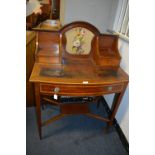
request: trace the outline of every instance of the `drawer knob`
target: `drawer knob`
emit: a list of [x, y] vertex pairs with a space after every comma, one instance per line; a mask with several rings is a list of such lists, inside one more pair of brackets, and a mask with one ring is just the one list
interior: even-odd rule
[[56, 94], [61, 90], [59, 89], [61, 88], [57, 87], [55, 88], [54, 89], [54, 93]]
[[112, 86], [109, 86], [108, 89], [108, 91], [111, 91], [112, 90]]

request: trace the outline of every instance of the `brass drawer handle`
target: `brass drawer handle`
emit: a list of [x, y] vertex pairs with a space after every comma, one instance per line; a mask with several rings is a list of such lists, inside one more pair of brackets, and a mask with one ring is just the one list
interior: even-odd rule
[[54, 89], [54, 93], [57, 94], [60, 90], [60, 88], [59, 87], [55, 87]]
[[108, 89], [108, 91], [111, 91], [112, 90], [112, 86], [109, 86]]

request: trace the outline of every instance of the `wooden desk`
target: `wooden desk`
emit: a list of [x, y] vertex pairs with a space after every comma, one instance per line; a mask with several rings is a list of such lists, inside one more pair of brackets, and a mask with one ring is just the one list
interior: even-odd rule
[[[38, 48], [38, 52], [36, 56], [36, 61], [29, 81], [36, 83], [35, 84], [36, 107], [38, 124], [40, 139], [42, 136], [42, 126], [47, 125], [52, 122], [68, 115], [77, 114], [81, 114], [101, 120], [106, 122], [110, 127], [113, 123], [113, 121], [128, 83], [128, 76], [118, 65], [119, 56], [117, 52], [118, 52], [116, 45], [118, 39], [114, 36], [102, 35], [103, 44], [100, 43], [102, 47], [100, 51], [95, 49], [96, 46], [98, 50], [98, 46], [93, 45], [92, 53], [95, 52], [89, 56], [83, 57], [84, 56], [76, 57], [70, 56], [67, 61], [63, 60], [63, 56], [61, 48], [61, 39], [59, 39], [59, 33], [45, 32], [39, 32], [38, 44], [40, 45]], [[86, 102], [77, 104], [61, 104], [61, 96], [86, 97], [92, 97], [93, 101], [97, 101], [102, 95], [106, 94], [110, 94], [115, 93], [114, 100], [111, 109], [111, 114], [106, 118], [90, 113], [88, 105], [89, 101], [87, 100]], [[44, 99], [59, 107], [60, 109], [60, 114], [54, 117], [47, 121], [42, 122], [41, 117], [41, 100]], [[73, 24], [73, 26], [89, 26], [94, 31], [99, 32], [94, 28], [90, 24], [78, 22]], [[102, 53], [102, 57], [95, 57], [96, 55], [100, 56], [98, 52]], [[113, 63], [112, 66], [108, 61], [112, 60]], [[62, 36], [63, 28], [60, 32], [60, 36]], [[51, 99], [49, 99], [48, 96], [55, 96]], [[98, 61], [98, 59], [102, 59], [104, 62], [103, 64], [102, 61]], [[60, 46], [57, 45], [57, 42], [60, 42]], [[110, 46], [112, 41], [112, 45], [115, 49]], [[71, 25], [65, 27], [70, 28]], [[64, 56], [67, 58], [68, 54]], [[117, 67], [113, 66], [115, 63]], [[96, 60], [93, 59], [94, 56]], [[106, 65], [105, 62], [108, 62]], [[110, 53], [108, 56], [108, 52]]]
[[[35, 82], [36, 105], [37, 110], [38, 124], [40, 137], [42, 136], [41, 133], [41, 129], [42, 125], [49, 124], [49, 122], [53, 122], [54, 120], [72, 113], [64, 112], [63, 112], [65, 108], [60, 106], [60, 110], [61, 114], [47, 122], [42, 123], [41, 118], [41, 108], [40, 110], [41, 95], [49, 95], [54, 96], [52, 95], [56, 94], [59, 96], [94, 96], [100, 96], [106, 94], [116, 93], [115, 96], [112, 108], [112, 112], [110, 116], [107, 118], [103, 118], [97, 117], [100, 119], [107, 122], [110, 125], [112, 125], [115, 116], [123, 95], [125, 90], [128, 83], [128, 77], [126, 73], [120, 68], [116, 71], [112, 71], [96, 68], [97, 67], [91, 65], [87, 66], [83, 66], [65, 65], [53, 65], [36, 63], [34, 66], [31, 76], [30, 81]], [[78, 112], [90, 116], [92, 115], [87, 111], [88, 110], [80, 112]], [[55, 93], [56, 89], [59, 89], [59, 91]]]

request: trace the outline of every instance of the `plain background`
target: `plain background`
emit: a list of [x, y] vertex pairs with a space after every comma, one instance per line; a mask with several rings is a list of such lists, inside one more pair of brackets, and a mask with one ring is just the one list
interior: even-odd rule
[[[26, 1], [15, 0], [13, 1], [2, 1], [0, 5], [0, 15], [1, 19], [0, 30], [0, 91], [0, 137], [1, 145], [0, 154], [11, 154], [22, 155], [26, 154], [26, 33], [25, 29], [26, 21], [25, 17], [26, 15]], [[154, 144], [155, 134], [155, 103], [154, 98], [155, 76], [154, 72], [155, 72], [154, 64], [155, 60], [155, 50], [154, 46], [155, 42], [155, 38], [154, 5], [152, 0], [144, 1], [145, 0], [138, 1], [130, 0], [130, 40], [129, 49], [130, 55], [129, 59], [130, 63], [129, 71], [130, 79], [130, 84], [129, 113], [129, 135], [130, 153], [131, 155], [144, 154], [155, 154]]]

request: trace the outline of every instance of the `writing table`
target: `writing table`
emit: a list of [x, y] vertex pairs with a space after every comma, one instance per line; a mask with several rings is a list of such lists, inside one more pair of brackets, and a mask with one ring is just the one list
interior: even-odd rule
[[[120, 68], [116, 71], [112, 71], [101, 69], [96, 67], [79, 65], [78, 66], [70, 65], [53, 65], [36, 63], [34, 66], [30, 80], [31, 81], [35, 82], [35, 86], [36, 104], [38, 124], [40, 137], [41, 137], [41, 129], [42, 125], [44, 125], [50, 121], [42, 123], [41, 120], [41, 95], [49, 95], [53, 96], [55, 94], [59, 96], [76, 96], [74, 97], [81, 96], [100, 96], [106, 94], [116, 93], [114, 99], [113, 105], [111, 110], [113, 111], [109, 117], [110, 118], [102, 118], [95, 116], [98, 118], [102, 120], [107, 122], [110, 125], [112, 125], [113, 121], [125, 90], [128, 82], [128, 77], [124, 71]], [[66, 112], [66, 107], [60, 106], [60, 112], [61, 114], [56, 117], [55, 116], [55, 120], [67, 115], [68, 114], [72, 114], [72, 113], [69, 108], [69, 113], [67, 110]], [[73, 110], [73, 113], [85, 114], [86, 115], [91, 116], [91, 115], [85, 106], [78, 107], [80, 108], [84, 108], [83, 110], [77, 111]], [[51, 123], [53, 120], [52, 118]]]
[[[123, 71], [119, 65], [120, 57], [117, 48], [117, 43], [118, 37], [111, 35], [100, 35], [99, 31], [94, 27], [88, 23], [82, 22], [75, 22], [64, 27], [58, 32], [53, 34], [52, 32], [38, 32], [37, 39], [38, 39], [37, 46], [36, 61], [33, 68], [30, 78], [30, 82], [33, 82], [35, 86], [36, 106], [38, 127], [39, 131], [40, 139], [42, 136], [42, 126], [47, 125], [63, 117], [70, 115], [77, 114], [81, 114], [107, 122], [108, 126], [111, 126], [112, 124], [124, 93], [126, 89], [128, 82], [128, 75]], [[67, 52], [69, 48], [66, 48], [67, 41], [64, 41], [63, 34], [74, 27], [80, 27], [80, 32], [82, 27], [87, 28], [86, 33], [90, 31], [95, 34], [91, 44], [91, 48], [87, 47], [90, 51], [90, 53], [86, 50], [87, 54], [81, 53], [76, 53], [72, 54], [71, 51]], [[115, 92], [113, 103], [111, 109], [111, 113], [108, 117], [104, 118], [95, 114], [91, 113], [88, 106], [90, 97], [94, 102], [98, 102], [102, 95], [111, 94]], [[57, 106], [60, 108], [60, 114], [42, 123], [41, 116], [41, 101], [44, 100]], [[77, 97], [81, 97], [86, 101], [79, 103], [69, 103], [65, 104], [61, 102], [61, 96]], [[73, 34], [72, 30], [73, 35], [77, 30]]]

